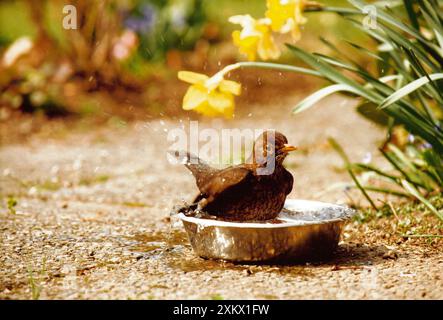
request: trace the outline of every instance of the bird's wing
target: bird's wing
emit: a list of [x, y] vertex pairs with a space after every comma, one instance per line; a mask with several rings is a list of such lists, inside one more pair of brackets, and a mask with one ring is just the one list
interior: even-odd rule
[[230, 188], [239, 184], [245, 181], [249, 177], [253, 175], [253, 170], [245, 166], [234, 166], [236, 167], [231, 167], [215, 172], [212, 176], [208, 178], [205, 184], [201, 187], [199, 187], [200, 191], [205, 197], [208, 201], [212, 201], [216, 196], [224, 192]]

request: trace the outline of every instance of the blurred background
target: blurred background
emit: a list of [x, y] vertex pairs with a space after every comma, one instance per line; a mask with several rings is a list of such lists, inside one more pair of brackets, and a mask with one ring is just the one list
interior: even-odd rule
[[[237, 14], [250, 14], [256, 17], [261, 16], [265, 10], [266, 0], [171, 0], [167, 1], [151, 0], [113, 0], [101, 1], [73, 0], [1, 0], [0, 5], [0, 56], [4, 60], [0, 67], [0, 121], [4, 124], [14, 119], [33, 118], [29, 130], [48, 118], [62, 118], [66, 120], [85, 117], [97, 121], [112, 121], [117, 123], [133, 119], [141, 119], [158, 116], [175, 116], [181, 112], [181, 101], [186, 85], [177, 81], [177, 71], [185, 69], [211, 74], [226, 64], [245, 59], [232, 44], [231, 33], [237, 26], [228, 23], [228, 17]], [[246, 94], [240, 98], [240, 105], [255, 102], [268, 103], [269, 91], [262, 94], [260, 90], [249, 90], [261, 85], [280, 95], [298, 90], [305, 90], [319, 80], [309, 78], [301, 80], [303, 76], [250, 70], [246, 72], [238, 72], [233, 76], [242, 82]], [[365, 43], [365, 37], [344, 20], [333, 14], [307, 13], [309, 22], [305, 25], [302, 40], [297, 44], [306, 49], [328, 53], [328, 47], [319, 42], [320, 35], [339, 46], [342, 38]], [[64, 29], [63, 22], [71, 12], [66, 10], [66, 5], [73, 5], [77, 11], [77, 29]], [[345, 0], [329, 0], [321, 2], [328, 5], [347, 5]], [[286, 51], [279, 60], [297, 63], [292, 55]], [[11, 56], [5, 57], [6, 50], [13, 48]], [[356, 57], [364, 66], [365, 62], [355, 51]], [[289, 39], [278, 39], [283, 43]]]

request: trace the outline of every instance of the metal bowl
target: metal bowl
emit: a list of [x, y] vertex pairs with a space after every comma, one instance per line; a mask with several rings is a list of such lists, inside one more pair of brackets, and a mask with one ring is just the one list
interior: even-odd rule
[[276, 261], [301, 261], [323, 259], [331, 256], [337, 247], [344, 224], [355, 212], [351, 209], [342, 206], [315, 201], [287, 199], [284, 208], [277, 218], [280, 223], [260, 222], [255, 223], [243, 222], [230, 222], [192, 217], [179, 214], [188, 235], [191, 244], [196, 254], [204, 258], [243, 262]]

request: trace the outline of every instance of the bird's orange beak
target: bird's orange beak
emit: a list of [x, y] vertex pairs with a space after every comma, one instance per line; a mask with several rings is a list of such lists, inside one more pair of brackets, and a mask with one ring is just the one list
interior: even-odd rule
[[298, 149], [296, 146], [293, 146], [288, 144], [284, 144], [284, 146], [281, 150], [284, 152], [288, 153], [294, 151]]

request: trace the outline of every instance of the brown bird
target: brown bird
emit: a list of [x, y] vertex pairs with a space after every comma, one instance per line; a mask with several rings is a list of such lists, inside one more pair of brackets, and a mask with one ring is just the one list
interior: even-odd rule
[[[293, 185], [293, 178], [290, 172], [283, 167], [283, 161], [289, 152], [296, 150], [296, 147], [289, 145], [286, 137], [278, 132], [265, 131], [254, 143], [253, 152], [246, 163], [219, 170], [211, 167], [196, 157], [188, 153], [185, 154], [185, 165], [193, 174], [200, 192], [191, 206], [182, 208], [181, 212], [197, 209], [212, 215], [228, 220], [244, 221], [249, 220], [266, 220], [275, 218], [282, 209], [287, 195], [291, 192]], [[274, 134], [275, 139], [267, 138]]]

